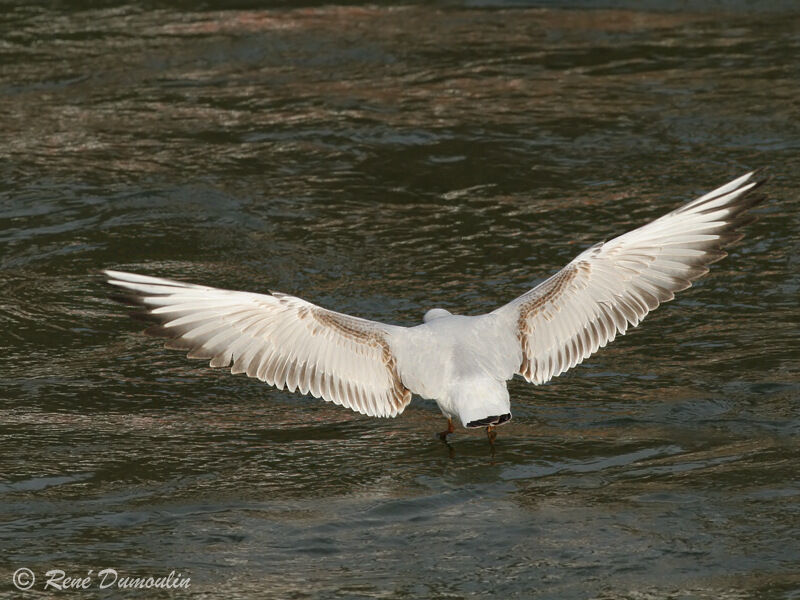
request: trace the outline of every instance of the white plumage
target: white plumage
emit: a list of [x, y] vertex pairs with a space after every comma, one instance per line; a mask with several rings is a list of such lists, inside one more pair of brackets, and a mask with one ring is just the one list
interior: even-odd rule
[[413, 393], [435, 400], [448, 419], [457, 419], [466, 427], [492, 427], [511, 419], [506, 381], [518, 373], [531, 383], [542, 384], [579, 363], [639, 322], [651, 311], [708, 271], [707, 265], [725, 256], [722, 247], [741, 237], [734, 229], [754, 218], [743, 213], [764, 199], [750, 193], [765, 181], [753, 171], [644, 226], [582, 252], [562, 270], [518, 298], [488, 314], [476, 316], [453, 315], [439, 308], [427, 312], [423, 324], [408, 328], [384, 324], [330, 311], [295, 297], [278, 293], [262, 294], [225, 290], [111, 270], [104, 271], [110, 283], [131, 293], [127, 298], [145, 307], [148, 315], [160, 323], [147, 332], [168, 337], [167, 347], [187, 350], [190, 358], [208, 359], [212, 367], [231, 367], [231, 373], [245, 373], [280, 388], [312, 395], [370, 416], [393, 417], [405, 410]]

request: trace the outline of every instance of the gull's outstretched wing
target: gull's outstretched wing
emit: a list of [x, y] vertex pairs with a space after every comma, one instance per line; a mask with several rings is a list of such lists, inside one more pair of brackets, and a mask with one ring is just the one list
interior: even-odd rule
[[708, 272], [707, 265], [727, 256], [721, 248], [743, 237], [735, 229], [756, 219], [744, 212], [764, 200], [763, 196], [751, 193], [766, 180], [755, 170], [699, 198], [644, 226], [586, 250], [560, 271], [530, 291], [494, 312], [514, 321], [522, 350], [522, 361], [517, 372], [530, 382], [541, 384], [571, 368], [626, 331], [629, 325], [635, 326], [661, 303], [673, 299], [675, 292], [688, 288], [694, 280]]
[[145, 308], [148, 315], [160, 323], [146, 331], [151, 334], [171, 338], [166, 344], [168, 348], [189, 350], [188, 358], [209, 359], [211, 367], [231, 367], [231, 373], [245, 373], [277, 387], [312, 395], [370, 416], [393, 417], [401, 413], [411, 400], [411, 392], [402, 384], [387, 333], [403, 328], [366, 320], [327, 310], [293, 296], [276, 293], [268, 295], [219, 289], [117, 271], [105, 270], [109, 283], [127, 291], [126, 299]]

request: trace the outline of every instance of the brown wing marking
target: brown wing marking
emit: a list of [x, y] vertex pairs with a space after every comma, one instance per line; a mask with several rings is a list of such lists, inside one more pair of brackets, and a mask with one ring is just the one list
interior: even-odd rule
[[323, 326], [333, 328], [344, 336], [353, 340], [381, 350], [383, 361], [392, 378], [391, 401], [396, 410], [400, 410], [410, 403], [412, 395], [411, 391], [403, 385], [397, 368], [396, 359], [387, 341], [380, 331], [376, 329], [368, 330], [363, 328], [358, 319], [314, 307], [306, 307], [298, 314], [301, 318], [310, 315]]
[[[547, 305], [560, 296], [578, 274], [578, 270], [588, 273], [590, 269], [588, 263], [580, 262], [566, 267], [547, 282], [541, 292], [521, 305], [519, 310], [518, 327], [518, 338], [522, 347], [522, 362], [519, 368], [518, 373], [530, 381], [534, 375], [531, 370], [533, 365], [529, 340], [533, 334], [532, 321], [528, 318], [544, 310], [543, 317], [549, 321], [553, 316], [549, 313]], [[559, 307], [548, 307], [552, 310], [559, 310]]]

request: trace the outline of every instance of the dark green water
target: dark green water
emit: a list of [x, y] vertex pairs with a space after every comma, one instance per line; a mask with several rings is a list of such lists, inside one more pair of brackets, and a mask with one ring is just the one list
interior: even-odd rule
[[[174, 570], [192, 578], [189, 594], [220, 598], [800, 598], [800, 326], [800, 200], [800, 18], [791, 3], [716, 2], [713, 13], [675, 11], [673, 3], [647, 2], [647, 10], [471, 7], [336, 7], [236, 10], [127, 6], [89, 9], [0, 3], [0, 596], [35, 597], [13, 590], [12, 573], [30, 567], [42, 591], [45, 571], [58, 568], [78, 577], [111, 566], [124, 575], [164, 575]], [[433, 436], [444, 424], [433, 402], [417, 400], [396, 420], [372, 420], [319, 401], [291, 395], [165, 351], [109, 299], [96, 271], [110, 267], [241, 289], [286, 291], [337, 310], [398, 324], [414, 324], [433, 305], [468, 314], [491, 310], [557, 269], [586, 246], [634, 227], [756, 166], [771, 166], [770, 201], [741, 244], [703, 280], [601, 353], [544, 387], [510, 384], [515, 421], [501, 429], [494, 456], [482, 433], [457, 432], [449, 448]], [[170, 595], [139, 590], [128, 597]], [[69, 596], [102, 595], [95, 587]]]

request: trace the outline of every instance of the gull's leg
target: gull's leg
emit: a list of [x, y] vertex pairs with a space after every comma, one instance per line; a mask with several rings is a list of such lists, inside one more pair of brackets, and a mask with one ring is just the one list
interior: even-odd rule
[[497, 436], [497, 434], [496, 429], [494, 425], [491, 425], [487, 426], [487, 436], [491, 445], [494, 446], [495, 440]]
[[448, 435], [454, 432], [454, 426], [451, 418], [448, 418], [448, 426], [447, 430], [439, 433], [439, 437], [444, 441], [446, 441]]

